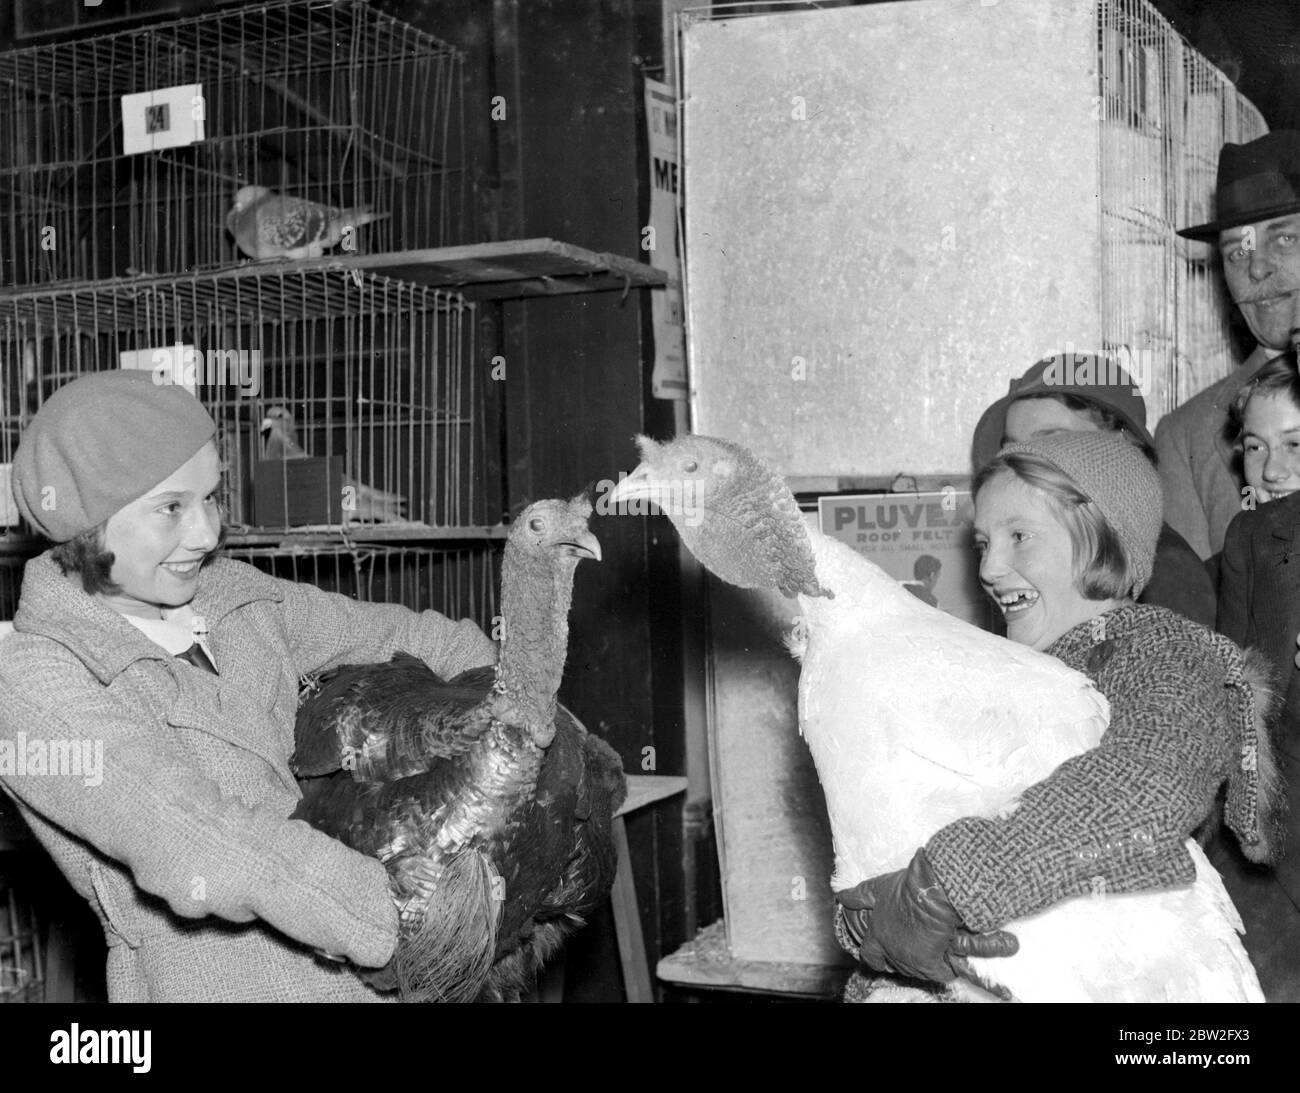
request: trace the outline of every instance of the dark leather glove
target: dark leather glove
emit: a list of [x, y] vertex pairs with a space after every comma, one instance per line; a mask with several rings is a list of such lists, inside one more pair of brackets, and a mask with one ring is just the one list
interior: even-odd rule
[[996, 957], [1013, 955], [1018, 949], [1018, 939], [1003, 930], [979, 935], [967, 930], [934, 875], [923, 849], [917, 851], [906, 869], [870, 879], [835, 896], [843, 908], [843, 931], [858, 950], [858, 959], [875, 971], [946, 984], [956, 978], [952, 959], [964, 970], [966, 956]]

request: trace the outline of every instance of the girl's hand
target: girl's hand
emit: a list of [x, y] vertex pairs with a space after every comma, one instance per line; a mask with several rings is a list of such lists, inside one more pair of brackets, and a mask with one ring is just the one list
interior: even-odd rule
[[843, 932], [856, 948], [859, 961], [878, 972], [890, 973], [945, 984], [957, 977], [950, 957], [1011, 956], [1019, 949], [1016, 937], [1004, 931], [976, 935], [965, 929], [959, 916], [936, 879], [923, 850], [918, 850], [906, 869], [867, 880], [854, 888], [835, 894], [842, 908]]

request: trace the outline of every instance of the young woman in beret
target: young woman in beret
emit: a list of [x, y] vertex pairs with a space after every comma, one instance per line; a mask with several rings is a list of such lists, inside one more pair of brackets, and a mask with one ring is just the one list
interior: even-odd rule
[[116, 371], [81, 376], [53, 394], [29, 423], [15, 456], [12, 485], [20, 512], [53, 546], [27, 564], [13, 634], [0, 644], [0, 738], [102, 743], [100, 780], [16, 770], [0, 777], [40, 841], [101, 921], [108, 946], [107, 981], [111, 1001], [380, 1001], [340, 958], [367, 969], [385, 965], [397, 942], [398, 918], [383, 865], [288, 817], [300, 796], [289, 765], [300, 676], [343, 663], [384, 660], [400, 649], [420, 655], [443, 677], [495, 661], [495, 648], [475, 625], [393, 605], [368, 604], [269, 576], [248, 565], [221, 557], [220, 471], [213, 420], [197, 400], [180, 387], [155, 384], [148, 372]]

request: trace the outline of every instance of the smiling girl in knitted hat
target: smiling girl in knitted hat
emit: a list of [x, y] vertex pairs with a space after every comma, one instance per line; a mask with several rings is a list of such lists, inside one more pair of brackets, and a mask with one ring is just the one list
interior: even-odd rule
[[22, 516], [54, 546], [27, 564], [13, 635], [0, 645], [0, 736], [103, 743], [102, 781], [93, 787], [76, 777], [33, 773], [0, 775], [37, 836], [102, 922], [108, 946], [107, 982], [111, 1001], [368, 1001], [380, 998], [342, 963], [321, 961], [318, 952], [371, 968], [386, 964], [397, 942], [398, 918], [383, 865], [288, 817], [301, 797], [290, 766], [299, 677], [343, 663], [384, 661], [400, 649], [422, 656], [444, 678], [495, 661], [494, 647], [475, 625], [393, 605], [367, 604], [274, 577], [218, 555], [222, 534], [217, 498], [220, 476], [214, 421], [184, 388], [156, 385], [148, 372], [118, 371], [82, 376], [54, 393], [27, 427], [14, 460], [13, 491]]
[[[1162, 510], [1160, 481], [1149, 459], [1133, 444], [1110, 432], [1060, 432], [1007, 446], [975, 476], [975, 531], [981, 583], [1005, 616], [1008, 638], [1050, 654], [1089, 676], [1110, 703], [1109, 725], [1098, 747], [1070, 759], [1022, 794], [1014, 811], [1001, 818], [965, 818], [943, 828], [918, 849], [907, 868], [838, 893], [837, 931], [844, 946], [872, 969], [948, 982], [954, 955], [1000, 956], [1014, 951], [1015, 941], [999, 927], [1071, 897], [1094, 892], [1117, 893], [1192, 883], [1196, 869], [1183, 841], [1210, 819], [1220, 787], [1227, 785], [1226, 820], [1258, 861], [1277, 853], [1278, 826], [1271, 800], [1272, 766], [1264, 720], [1267, 698], [1260, 671], [1229, 640], [1165, 608], [1133, 603], [1151, 575]], [[850, 999], [871, 994], [860, 977]]]
[[[1154, 439], [1147, 428], [1147, 405], [1136, 380], [1117, 362], [1097, 355], [1068, 352], [1041, 359], [1011, 383], [1008, 393], [985, 409], [975, 429], [972, 445], [972, 464], [978, 472], [1005, 444], [1066, 431], [1103, 431], [1125, 436], [1155, 463]], [[1151, 576], [1137, 602], [1170, 608], [1201, 624], [1213, 627], [1216, 613], [1217, 567], [1209, 570], [1182, 536], [1162, 522]]]

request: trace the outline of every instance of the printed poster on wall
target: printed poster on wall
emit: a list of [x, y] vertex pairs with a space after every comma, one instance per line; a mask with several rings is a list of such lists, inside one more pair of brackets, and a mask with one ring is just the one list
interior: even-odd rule
[[968, 491], [949, 488], [939, 492], [831, 496], [819, 498], [818, 516], [820, 531], [851, 546], [905, 586], [922, 601], [984, 629], [993, 629], [993, 606], [978, 583], [978, 559], [972, 544], [973, 503]]
[[653, 396], [669, 399], [685, 399], [687, 395], [683, 307], [677, 209], [679, 178], [677, 146], [677, 111], [674, 97], [668, 85], [647, 79], [645, 92], [649, 161], [651, 175], [649, 226], [653, 231], [654, 247], [647, 252], [650, 264], [667, 272], [668, 284], [664, 287], [650, 290], [655, 356], [652, 378]]

